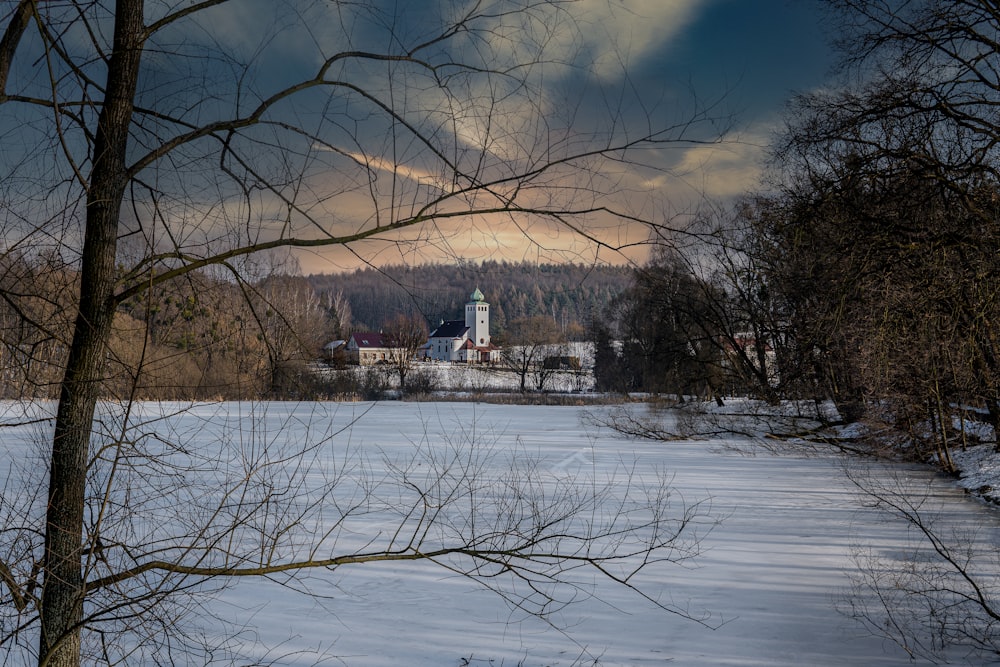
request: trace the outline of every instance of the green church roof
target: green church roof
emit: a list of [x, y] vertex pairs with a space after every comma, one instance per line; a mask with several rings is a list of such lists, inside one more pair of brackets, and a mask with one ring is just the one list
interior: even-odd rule
[[484, 296], [481, 291], [477, 287], [475, 291], [471, 294], [471, 301], [475, 302], [479, 302], [484, 301]]

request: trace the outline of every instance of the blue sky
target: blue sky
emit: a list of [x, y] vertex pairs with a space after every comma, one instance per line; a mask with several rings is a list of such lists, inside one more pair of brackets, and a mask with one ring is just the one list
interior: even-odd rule
[[732, 85], [733, 104], [750, 122], [762, 121], [779, 112], [790, 94], [815, 87], [822, 82], [831, 64], [827, 35], [822, 26], [820, 9], [814, 0], [710, 0], [699, 3], [692, 22], [672, 43], [665, 44], [661, 52], [648, 63], [648, 70], [654, 77], [659, 71], [675, 77], [689, 72], [695, 85], [718, 91]]
[[763, 157], [791, 96], [823, 86], [830, 72], [833, 62], [828, 35], [822, 23], [823, 10], [815, 0], [664, 0], [646, 5], [685, 8], [681, 26], [662, 31], [656, 44], [648, 47], [632, 69], [632, 76], [651, 92], [662, 86], [681, 94], [693, 93], [703, 100], [722, 99], [722, 108], [733, 115], [734, 126], [727, 137], [733, 142], [718, 146], [692, 149], [679, 163], [687, 166], [675, 174], [690, 183], [692, 192], [686, 194], [683, 188], [674, 188], [674, 199], [681, 202], [700, 195], [702, 187], [709, 196], [727, 198], [738, 194], [757, 184]]

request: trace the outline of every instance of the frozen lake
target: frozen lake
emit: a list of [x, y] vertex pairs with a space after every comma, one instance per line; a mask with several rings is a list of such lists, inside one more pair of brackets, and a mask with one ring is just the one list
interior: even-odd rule
[[[228, 621], [245, 628], [241, 642], [279, 647], [269, 655], [276, 664], [313, 665], [319, 651], [331, 663], [353, 667], [444, 666], [685, 665], [689, 666], [916, 665], [900, 648], [868, 633], [858, 622], [838, 611], [846, 599], [856, 548], [889, 558], [912, 544], [909, 528], [863, 506], [836, 456], [775, 455], [762, 451], [733, 450], [720, 440], [663, 443], [631, 440], [586, 425], [585, 414], [607, 408], [506, 406], [466, 403], [388, 403], [375, 404], [263, 404], [253, 420], [247, 404], [200, 406], [169, 418], [171, 437], [185, 437], [189, 447], [213, 448], [223, 421], [270, 444], [330, 436], [311, 456], [341, 460], [358, 453], [376, 476], [388, 473], [376, 462], [410, 459], [416, 448], [433, 448], [447, 441], [488, 442], [494, 451], [535, 460], [547, 475], [579, 474], [581, 480], [598, 480], [630, 468], [638, 480], [665, 473], [671, 477], [675, 504], [703, 502], [711, 518], [721, 521], [705, 536], [700, 556], [684, 564], [661, 563], [645, 571], [636, 583], [650, 594], [708, 620], [703, 624], [670, 614], [620, 586], [600, 581], [590, 596], [555, 616], [556, 628], [509, 608], [494, 594], [431, 563], [382, 563], [349, 565], [313, 573], [306, 582], [313, 598], [276, 583], [245, 580], [226, 590], [208, 607]], [[979, 527], [979, 539], [997, 544], [997, 514], [969, 500], [950, 482], [921, 469], [906, 468], [905, 479], [927, 487], [927, 506], [938, 506], [953, 524]], [[358, 525], [340, 535], [345, 544], [362, 542], [382, 527]], [[160, 406], [142, 406], [151, 416]], [[500, 455], [490, 465], [513, 459]]]
[[[673, 490], [689, 503], [710, 499], [711, 515], [723, 520], [706, 538], [702, 555], [686, 566], [666, 564], [646, 572], [641, 585], [695, 614], [708, 613], [714, 629], [666, 613], [606, 581], [598, 585], [597, 597], [568, 608], [560, 617], [562, 632], [512, 612], [495, 596], [430, 565], [361, 565], [341, 568], [328, 586], [329, 599], [320, 603], [255, 585], [236, 588], [225, 595], [235, 607], [252, 606], [257, 627], [266, 627], [271, 640], [295, 638], [284, 647], [323, 645], [350, 666], [463, 665], [660, 665], [668, 661], [680, 665], [915, 665], [900, 648], [872, 636], [855, 621], [836, 611], [848, 590], [852, 548], [859, 545], [890, 555], [909, 543], [909, 529], [861, 506], [836, 457], [775, 456], [762, 451], [752, 456], [726, 448], [721, 441], [662, 443], [629, 440], [584, 426], [582, 416], [593, 408], [455, 404], [385, 403], [377, 406], [351, 429], [350, 440], [404, 456], [417, 440], [467, 424], [508, 448], [536, 456], [553, 469], [588, 468], [600, 475], [633, 462], [645, 471], [664, 470], [674, 476]], [[994, 527], [983, 539], [995, 539], [996, 515], [967, 499], [953, 485], [923, 470], [911, 469], [906, 474], [931, 485], [933, 497], [954, 520]], [[339, 418], [352, 417], [358, 406], [340, 406]]]

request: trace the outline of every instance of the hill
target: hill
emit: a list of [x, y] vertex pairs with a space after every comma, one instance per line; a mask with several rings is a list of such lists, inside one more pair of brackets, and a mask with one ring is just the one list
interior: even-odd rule
[[314, 290], [324, 297], [340, 294], [349, 304], [355, 329], [378, 329], [391, 318], [401, 313], [421, 314], [432, 328], [442, 320], [462, 318], [470, 293], [478, 287], [491, 305], [493, 331], [501, 337], [507, 322], [518, 318], [535, 315], [551, 315], [567, 333], [580, 332], [589, 322], [593, 313], [599, 312], [630, 284], [631, 268], [616, 266], [594, 266], [575, 264], [545, 264], [497, 262], [486, 262], [481, 264], [448, 265], [432, 264], [359, 269], [348, 273], [310, 275], [307, 279]]

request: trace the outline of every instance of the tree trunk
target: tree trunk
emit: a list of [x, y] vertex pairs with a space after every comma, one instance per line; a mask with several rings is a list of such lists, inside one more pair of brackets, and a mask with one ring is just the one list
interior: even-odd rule
[[81, 630], [84, 590], [81, 563], [88, 450], [114, 312], [115, 260], [119, 213], [128, 178], [125, 163], [127, 142], [144, 36], [142, 0], [117, 0], [116, 5], [114, 44], [109, 63], [104, 103], [100, 113], [94, 148], [94, 159], [87, 196], [86, 225], [81, 270], [80, 304], [66, 369], [60, 391], [52, 451], [46, 527], [39, 664], [54, 667], [79, 666], [81, 661]]

